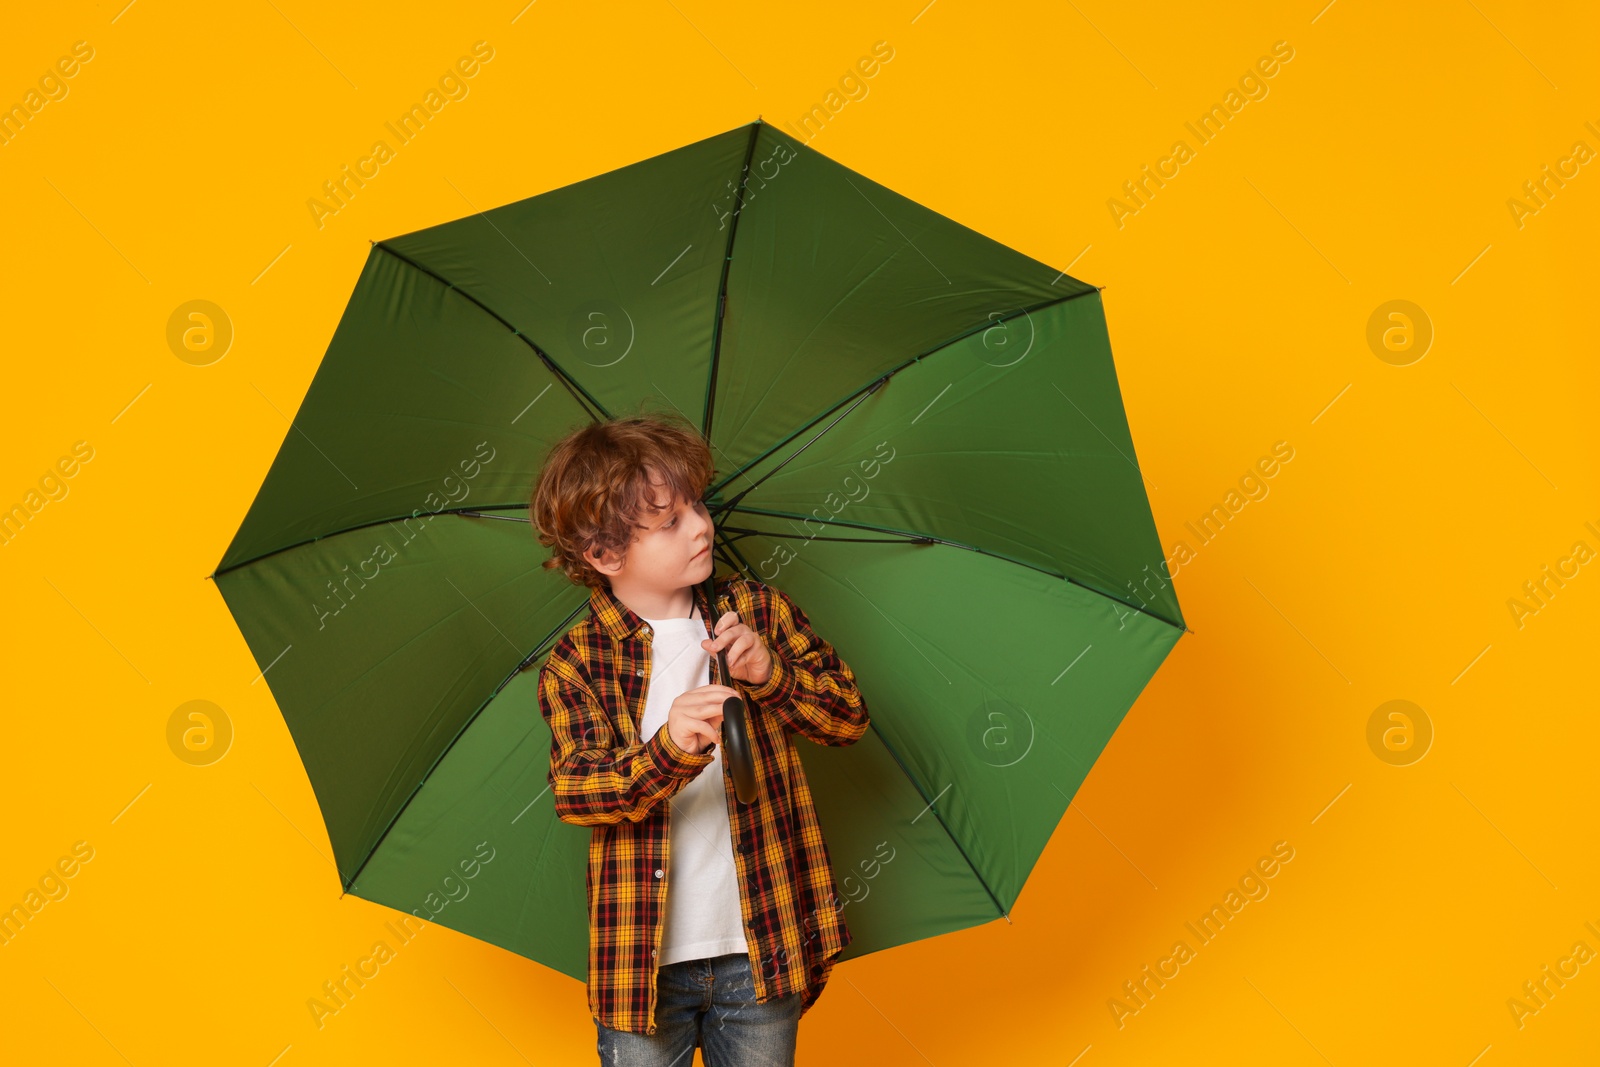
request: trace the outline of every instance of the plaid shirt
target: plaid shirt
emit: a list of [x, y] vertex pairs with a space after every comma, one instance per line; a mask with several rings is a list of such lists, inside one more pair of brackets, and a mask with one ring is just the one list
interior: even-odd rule
[[[693, 754], [674, 743], [665, 726], [648, 739], [637, 736], [649, 682], [652, 628], [604, 587], [590, 591], [590, 615], [557, 641], [539, 674], [540, 711], [553, 732], [549, 778], [559, 819], [592, 828], [586, 883], [590, 929], [588, 995], [592, 1014], [607, 1027], [639, 1033], [655, 1033], [657, 958], [666, 913], [670, 799], [713, 760], [713, 745]], [[781, 589], [733, 573], [718, 580], [718, 609], [710, 610], [701, 584], [692, 589], [710, 638], [716, 618], [730, 609], [765, 640], [774, 665], [770, 679], [760, 687], [735, 679], [716, 679], [743, 693], [761, 797], [749, 806], [739, 802], [728, 770], [724, 778], [745, 932], [758, 1002], [801, 990], [803, 1015], [820, 995], [837, 956], [851, 941], [810, 791], [791, 733], [823, 745], [847, 746], [864, 736], [869, 724], [868, 710], [849, 667], [811, 627], [804, 612]]]

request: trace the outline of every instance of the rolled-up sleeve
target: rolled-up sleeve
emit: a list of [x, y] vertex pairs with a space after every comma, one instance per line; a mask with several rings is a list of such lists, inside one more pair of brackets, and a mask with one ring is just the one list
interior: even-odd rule
[[772, 673], [768, 680], [759, 686], [744, 686], [747, 698], [779, 719], [787, 729], [822, 745], [847, 746], [862, 738], [870, 724], [869, 710], [850, 667], [840, 658], [832, 645], [813, 630], [804, 611], [787, 594], [773, 586], [761, 586], [767, 602], [768, 623], [762, 635], [772, 656]]

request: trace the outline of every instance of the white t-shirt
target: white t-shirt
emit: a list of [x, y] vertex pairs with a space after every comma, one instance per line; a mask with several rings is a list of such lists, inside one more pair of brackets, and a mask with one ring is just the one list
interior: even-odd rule
[[[717, 745], [710, 763], [670, 799], [666, 913], [658, 965], [749, 951], [744, 930], [725, 789], [722, 744]], [[692, 618], [644, 619], [652, 628], [651, 674], [639, 736], [649, 739], [666, 724], [671, 704], [684, 692], [710, 683], [710, 654], [699, 643], [707, 639], [705, 622], [696, 606]]]

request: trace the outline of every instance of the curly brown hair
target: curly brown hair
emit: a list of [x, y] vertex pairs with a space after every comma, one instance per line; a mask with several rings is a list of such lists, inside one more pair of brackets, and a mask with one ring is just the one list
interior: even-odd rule
[[[593, 588], [609, 587], [609, 578], [595, 569], [583, 553], [592, 547], [602, 556], [611, 550], [624, 557], [643, 516], [664, 511], [678, 500], [699, 501], [716, 473], [710, 449], [702, 435], [682, 416], [652, 413], [592, 423], [566, 435], [552, 446], [539, 473], [530, 499], [530, 517], [539, 542], [552, 550], [550, 558], [542, 562], [542, 569], [562, 568], [571, 582]], [[651, 494], [651, 481], [660, 479], [669, 493], [666, 502], [657, 502]]]

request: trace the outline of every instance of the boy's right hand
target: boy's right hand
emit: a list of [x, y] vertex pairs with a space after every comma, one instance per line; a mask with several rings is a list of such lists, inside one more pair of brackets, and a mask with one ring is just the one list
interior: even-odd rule
[[723, 715], [723, 705], [726, 698], [739, 696], [737, 691], [725, 685], [710, 684], [682, 692], [674, 701], [669, 710], [666, 727], [671, 740], [681, 748], [691, 753], [699, 754], [707, 744], [716, 742]]

